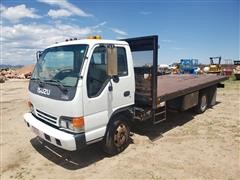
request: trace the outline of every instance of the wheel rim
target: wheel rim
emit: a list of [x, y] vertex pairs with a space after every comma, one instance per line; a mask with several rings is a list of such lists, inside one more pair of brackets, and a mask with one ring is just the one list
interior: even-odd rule
[[121, 123], [122, 124], [118, 124], [120, 125], [116, 128], [114, 136], [114, 142], [115, 146], [120, 147], [124, 145], [128, 138], [128, 132], [127, 128], [125, 124]]
[[207, 99], [205, 95], [203, 97], [202, 95], [201, 102], [201, 110], [204, 111], [206, 109], [207, 105]]

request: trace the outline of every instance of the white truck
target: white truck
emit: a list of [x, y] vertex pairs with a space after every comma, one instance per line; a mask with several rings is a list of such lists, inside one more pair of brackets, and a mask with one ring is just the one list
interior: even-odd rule
[[[28, 127], [38, 136], [50, 143], [58, 147], [71, 151], [77, 150], [95, 142], [102, 141], [103, 150], [110, 155], [114, 155], [124, 150], [129, 145], [130, 125], [132, 121], [152, 121], [154, 125], [166, 119], [166, 112], [167, 108], [178, 110], [184, 110], [193, 108], [199, 113], [204, 112], [208, 106], [214, 105], [216, 101], [216, 90], [219, 83], [227, 78], [223, 76], [211, 75], [175, 75], [157, 76], [158, 62], [158, 35], [144, 37], [134, 38], [123, 40], [103, 40], [98, 38], [77, 40], [69, 40], [49, 46], [43, 51], [37, 53], [37, 61], [29, 85], [29, 94], [30, 100], [28, 104], [30, 108], [30, 112], [24, 114], [24, 119]], [[151, 66], [144, 66], [143, 60], [148, 60], [147, 63], [152, 62]]]

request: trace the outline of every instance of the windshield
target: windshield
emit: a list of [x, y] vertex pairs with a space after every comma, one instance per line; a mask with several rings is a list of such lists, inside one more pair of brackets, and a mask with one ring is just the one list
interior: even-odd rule
[[57, 47], [49, 48], [44, 51], [43, 52], [38, 61], [33, 72], [32, 79], [33, 80], [39, 80], [42, 82], [50, 83], [55, 82], [59, 83], [63, 86], [69, 86], [71, 87], [76, 86], [83, 60], [88, 46], [86, 45], [70, 45], [66, 46], [61, 46]]

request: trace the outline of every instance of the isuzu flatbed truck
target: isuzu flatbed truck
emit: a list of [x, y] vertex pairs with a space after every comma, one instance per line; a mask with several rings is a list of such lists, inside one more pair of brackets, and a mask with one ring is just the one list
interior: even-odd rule
[[[77, 40], [70, 40], [52, 45], [48, 47], [43, 51], [37, 53], [37, 61], [31, 78], [29, 84], [29, 102], [30, 112], [24, 114], [24, 119], [28, 127], [38, 136], [44, 140], [58, 147], [71, 151], [77, 150], [95, 142], [102, 141], [103, 150], [110, 155], [114, 155], [121, 152], [128, 146], [130, 138], [129, 138], [132, 121], [152, 121], [153, 124], [157, 124], [162, 121], [166, 120], [166, 112], [168, 108], [180, 111], [186, 110], [192, 108], [198, 113], [203, 113], [209, 106], [213, 106], [216, 102], [216, 96], [217, 88], [221, 81], [227, 80], [227, 77], [218, 75], [173, 75], [157, 76], [158, 60], [158, 36], [150, 36], [134, 38], [122, 40], [103, 40], [98, 38]], [[146, 66], [142, 60], [147, 60], [153, 64]]]

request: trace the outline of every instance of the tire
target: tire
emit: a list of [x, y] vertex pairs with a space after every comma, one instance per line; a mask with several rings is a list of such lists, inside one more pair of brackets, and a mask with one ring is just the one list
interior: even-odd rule
[[108, 155], [112, 156], [117, 154], [121, 152], [128, 147], [130, 140], [130, 129], [125, 117], [120, 115], [121, 116], [115, 116], [111, 122], [109, 123], [105, 136], [103, 140], [103, 149]]
[[197, 106], [194, 108], [194, 111], [199, 114], [200, 114], [206, 111], [206, 110], [208, 106], [208, 98], [207, 94], [200, 94]]

